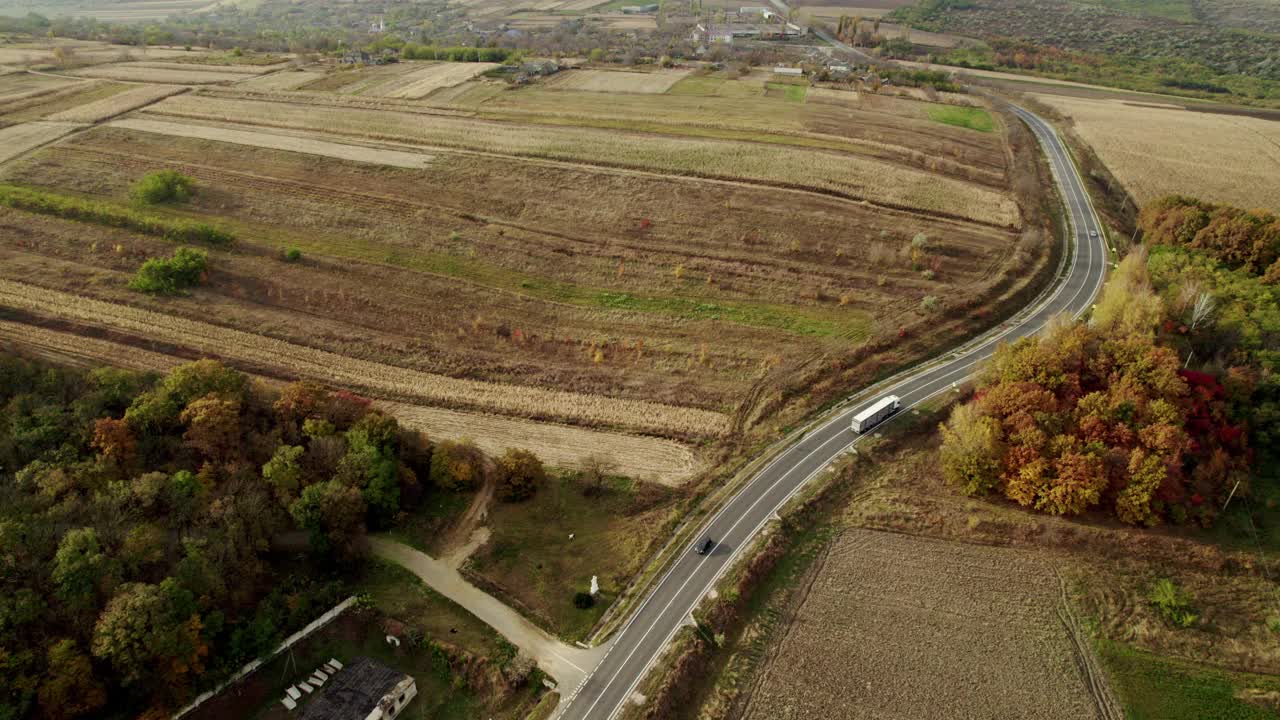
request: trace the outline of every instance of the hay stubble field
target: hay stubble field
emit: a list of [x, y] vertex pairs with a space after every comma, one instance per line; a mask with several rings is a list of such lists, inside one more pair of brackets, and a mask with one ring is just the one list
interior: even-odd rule
[[1275, 182], [1280, 169], [1280, 121], [1245, 115], [1199, 112], [1176, 105], [1112, 98], [1080, 97], [1064, 94], [1037, 94], [1036, 99], [1054, 108], [1068, 119], [1074, 129], [1140, 204], [1170, 194], [1181, 194], [1242, 207], [1280, 211], [1280, 185]]

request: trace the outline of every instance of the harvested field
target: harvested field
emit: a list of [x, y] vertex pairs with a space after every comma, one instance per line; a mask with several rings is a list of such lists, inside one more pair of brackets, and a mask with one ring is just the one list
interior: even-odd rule
[[137, 109], [186, 90], [184, 86], [158, 85], [152, 86], [132, 87], [109, 97], [49, 115], [47, 119], [59, 121], [93, 123], [108, 119]]
[[[124, 205], [137, 178], [160, 168], [191, 175], [198, 190], [188, 203], [156, 211], [223, 226], [238, 237], [234, 252], [215, 252], [205, 282], [189, 296], [151, 298], [127, 290], [128, 279], [144, 259], [173, 251], [162, 239], [0, 208], [0, 279], [30, 291], [8, 318], [183, 358], [216, 355], [253, 373], [279, 379], [310, 377], [416, 408], [416, 420], [434, 433], [471, 433], [485, 447], [497, 451], [512, 437], [535, 437], [540, 455], [571, 468], [591, 447], [622, 455], [629, 473], [666, 483], [694, 472], [689, 449], [668, 439], [708, 441], [732, 432], [772, 432], [799, 411], [789, 383], [798, 377], [823, 379], [848, 359], [940, 322], [920, 309], [923, 297], [988, 298], [1006, 293], [1036, 241], [1017, 237], [1003, 132], [979, 133], [930, 121], [928, 104], [876, 95], [841, 105], [764, 98], [763, 80], [741, 81], [710, 75], [685, 76], [682, 94], [584, 92], [545, 87], [506, 91], [496, 82], [472, 81], [448, 90], [457, 107], [375, 95], [433, 65], [404, 63], [397, 67], [327, 73], [298, 92], [246, 87], [255, 80], [178, 95], [10, 162], [0, 172], [5, 182]], [[910, 239], [920, 232], [930, 238], [927, 258], [911, 258]], [[622, 431], [659, 436], [633, 446]], [[925, 341], [911, 340], [900, 355], [913, 358]], [[298, 248], [302, 259], [284, 263], [281, 249]], [[537, 431], [530, 421], [555, 423]]]
[[127, 84], [96, 80], [85, 80], [78, 83], [57, 89], [50, 93], [9, 103], [0, 107], [4, 121], [12, 123], [17, 123], [48, 119], [54, 115], [86, 105], [106, 100], [133, 87]]
[[[426, 432], [433, 439], [471, 439], [486, 453], [497, 456], [513, 445], [532, 451], [549, 466], [577, 469], [586, 453], [602, 453], [618, 463], [621, 472], [630, 477], [677, 487], [701, 468], [690, 447], [673, 441], [468, 412], [379, 400], [378, 406], [396, 416], [405, 426]], [[0, 320], [0, 349], [9, 346], [54, 362], [94, 367], [104, 364], [139, 371], [165, 372], [188, 359], [97, 338], [83, 336], [27, 324]]]
[[1094, 149], [1100, 159], [1140, 204], [1170, 194], [1182, 194], [1241, 207], [1280, 211], [1280, 122], [1248, 116], [1217, 114], [1115, 99], [1099, 99], [1040, 93], [1034, 97], [1068, 117], [1077, 134]]
[[248, 100], [176, 96], [149, 108], [146, 114], [306, 130], [436, 146], [638, 169], [689, 176], [758, 182], [778, 186], [803, 188], [903, 208], [913, 208], [1005, 226], [1016, 226], [1020, 215], [1014, 202], [1002, 194], [983, 187], [852, 155], [713, 140], [672, 138], [589, 129], [534, 126], [430, 116], [394, 111], [283, 106]]
[[110, 124], [111, 126], [163, 135], [211, 140], [220, 142], [337, 158], [357, 162], [405, 168], [425, 168], [433, 162], [434, 156], [420, 153], [383, 149], [258, 131], [175, 123], [143, 119], [123, 119]]
[[82, 84], [82, 81], [57, 77], [38, 75], [22, 72], [16, 72], [0, 76], [0, 110], [8, 103], [42, 95], [69, 86]]
[[36, 147], [53, 141], [75, 130], [82, 126], [76, 124], [55, 122], [29, 122], [0, 129], [0, 163], [3, 163]]
[[21, 66], [52, 63], [54, 59], [54, 50], [58, 47], [70, 48], [76, 63], [102, 63], [127, 59], [136, 60], [146, 58], [159, 59], [193, 54], [181, 49], [154, 47], [141, 48], [125, 45], [112, 45], [100, 42], [59, 39], [49, 43], [24, 43], [18, 46], [8, 46], [0, 47], [0, 64]]
[[618, 14], [600, 14], [591, 16], [594, 20], [598, 20], [604, 28], [611, 30], [644, 31], [657, 30], [657, 22], [655, 16]]
[[228, 71], [224, 68], [204, 70], [197, 64], [182, 64], [180, 69], [147, 67], [134, 63], [116, 63], [90, 67], [75, 71], [77, 76], [146, 83], [193, 84], [208, 84], [243, 80], [246, 76], [243, 72]]
[[[219, 260], [198, 298], [172, 298], [148, 305], [153, 309], [383, 364], [451, 376], [688, 406], [724, 413], [761, 401], [760, 389], [824, 353], [849, 353], [872, 334], [920, 323], [920, 298], [933, 293], [977, 298], [1003, 278], [1015, 237], [997, 228], [890, 211], [816, 194], [499, 157], [442, 153], [428, 171], [377, 166], [191, 138], [143, 133], [109, 124], [78, 135], [5, 169], [6, 180], [126, 203], [131, 183], [156, 168], [173, 168], [194, 177], [200, 190], [182, 213], [216, 223], [234, 222], [241, 250]], [[39, 276], [47, 287], [115, 302], [140, 303], [124, 285], [142, 257], [171, 252], [168, 244], [95, 228], [99, 251], [84, 253], [86, 229], [80, 224], [10, 212], [6, 222], [25, 243], [10, 242], [0, 275], [17, 281]], [[922, 277], [902, 251], [919, 231], [931, 238], [935, 277]], [[288, 264], [270, 260], [288, 245], [301, 249], [304, 262]], [[582, 188], [590, 188], [592, 204], [582, 203]]]
[[690, 71], [684, 70], [676, 70], [645, 72], [637, 72], [598, 70], [573, 70], [561, 74], [552, 82], [552, 86], [559, 89], [597, 92], [655, 94], [665, 93], [675, 84], [689, 75]]
[[734, 140], [822, 149], [873, 157], [994, 187], [1004, 187], [1005, 157], [1000, 137], [984, 139], [938, 127], [927, 119], [930, 111], [943, 105], [847, 92], [835, 102], [821, 97], [812, 103], [787, 101], [785, 91], [772, 91], [777, 97], [765, 96], [765, 81], [727, 80], [719, 77], [690, 75], [672, 87], [666, 95], [577, 92], [535, 87], [484, 95], [478, 92], [461, 97], [455, 108], [473, 108], [483, 117], [501, 120], [630, 130], [676, 136]]
[[1085, 680], [1075, 663], [1074, 644], [1058, 613], [1065, 597], [1051, 564], [1027, 552], [850, 528], [833, 541], [795, 615], [766, 660], [744, 716], [748, 720], [787, 720], [805, 718], [1005, 718], [1018, 717], [1071, 720], [1100, 717]]
[[274, 339], [132, 307], [80, 297], [7, 280], [0, 280], [0, 305], [54, 318], [99, 326], [192, 349], [198, 353], [222, 357], [241, 364], [277, 369], [286, 374], [354, 388], [377, 397], [412, 401], [435, 405], [497, 411], [518, 416], [611, 426], [661, 434], [685, 434], [693, 437], [720, 435], [726, 428], [726, 418], [718, 413], [656, 404], [465, 380], [407, 370], [354, 359]]
[[498, 67], [498, 63], [480, 63], [447, 62], [433, 64], [401, 75], [394, 84], [387, 86], [378, 86], [365, 94], [397, 98], [420, 99], [439, 89], [452, 87], [471, 79], [493, 68]]
[[547, 465], [569, 469], [581, 469], [584, 458], [591, 454], [601, 454], [618, 463], [622, 473], [632, 478], [672, 486], [680, 486], [702, 468], [690, 447], [670, 440], [591, 430], [584, 428], [393, 402], [381, 401], [378, 405], [387, 409], [408, 426], [425, 431], [432, 438], [470, 438], [482, 450], [496, 458], [508, 448], [516, 446], [533, 451]]
[[282, 71], [270, 74], [254, 77], [237, 83], [236, 87], [254, 90], [272, 91], [283, 90], [293, 90], [326, 77], [326, 73], [307, 71]]
[[247, 76], [257, 76], [277, 69], [271, 66], [255, 65], [209, 64], [195, 62], [134, 61], [120, 67], [175, 70], [184, 71], [216, 72], [220, 74], [233, 74]]

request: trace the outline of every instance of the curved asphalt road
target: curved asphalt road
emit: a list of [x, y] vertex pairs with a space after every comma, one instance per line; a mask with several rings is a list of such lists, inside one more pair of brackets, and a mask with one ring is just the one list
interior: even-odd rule
[[[719, 543], [708, 557], [687, 551], [680, 555], [612, 642], [606, 655], [562, 705], [559, 717], [565, 720], [606, 720], [618, 714], [630, 695], [701, 599], [782, 504], [812, 477], [857, 443], [859, 437], [848, 428], [853, 414], [875, 401], [878, 397], [868, 397], [807, 434], [764, 468], [705, 525], [699, 537], [710, 536]], [[989, 357], [998, 345], [1040, 331], [1052, 317], [1064, 313], [1077, 317], [1091, 305], [1103, 282], [1109, 257], [1101, 226], [1076, 169], [1060, 139], [1048, 124], [1020, 108], [1013, 108], [1036, 135], [1048, 157], [1075, 235], [1066, 278], [1040, 299], [1041, 304], [1012, 327], [986, 339], [951, 360], [926, 367], [884, 389], [882, 395], [898, 394], [904, 411], [946, 391], [973, 374], [978, 363]]]

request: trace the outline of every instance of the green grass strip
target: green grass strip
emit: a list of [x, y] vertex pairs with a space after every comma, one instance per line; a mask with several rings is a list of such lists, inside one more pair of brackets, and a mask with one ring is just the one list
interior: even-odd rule
[[0, 204], [11, 208], [83, 222], [119, 228], [178, 242], [197, 242], [220, 246], [230, 245], [235, 239], [231, 233], [203, 222], [152, 215], [129, 206], [92, 200], [0, 183]]
[[1135, 649], [1125, 644], [1099, 639], [1097, 643], [1100, 655], [1129, 720], [1250, 720], [1276, 717], [1274, 713], [1260, 704], [1252, 704], [1235, 697], [1238, 688], [1253, 688], [1264, 693], [1280, 692], [1280, 681], [1272, 677], [1230, 672], [1181, 660], [1163, 657]]
[[806, 99], [808, 86], [804, 85], [775, 82], [768, 82], [767, 87], [772, 90], [782, 91], [784, 94], [784, 99], [789, 102], [801, 103]]
[[928, 109], [928, 115], [931, 120], [946, 124], [983, 132], [991, 132], [994, 128], [994, 122], [991, 116], [985, 109], [971, 107], [941, 106]]

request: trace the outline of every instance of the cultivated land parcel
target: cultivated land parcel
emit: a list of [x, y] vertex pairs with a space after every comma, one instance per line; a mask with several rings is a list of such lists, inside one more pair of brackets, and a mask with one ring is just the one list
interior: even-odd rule
[[[207, 283], [188, 296], [158, 300], [129, 291], [126, 280], [143, 258], [169, 252], [173, 244], [155, 237], [11, 208], [0, 210], [7, 232], [0, 244], [8, 319], [178, 357], [214, 355], [269, 377], [314, 377], [413, 408], [414, 421], [431, 431], [456, 433], [462, 415], [482, 446], [507, 442], [511, 422], [544, 422], [561, 429], [546, 451], [567, 467], [575, 432], [583, 456], [600, 443], [618, 456], [621, 472], [673, 484], [698, 472], [693, 449], [766, 424], [786, 400], [779, 388], [798, 373], [820, 376], [825, 362], [937, 323], [925, 297], [970, 301], [1006, 293], [1041, 248], [1015, 233], [1021, 217], [1004, 123], [983, 131], [937, 122], [942, 105], [833, 90], [798, 99], [769, 92], [763, 79], [701, 74], [570, 71], [550, 83], [516, 89], [478, 76], [477, 64], [411, 63], [339, 73], [318, 68], [267, 75], [217, 66], [229, 78], [170, 97], [172, 84], [205, 83], [211, 70], [150, 61], [101, 66], [94, 72], [145, 83], [82, 110], [58, 104], [58, 116], [98, 125], [14, 126], [26, 153], [0, 166], [0, 181], [19, 188], [127, 207], [129, 185], [151, 170], [175, 169], [194, 177], [198, 190], [190, 204], [154, 213], [213, 223], [237, 236], [231, 248], [215, 249]], [[37, 82], [8, 77], [14, 95], [45, 89]], [[286, 246], [301, 249], [303, 261], [286, 264], [279, 255]], [[896, 362], [923, 350], [905, 345]]]

